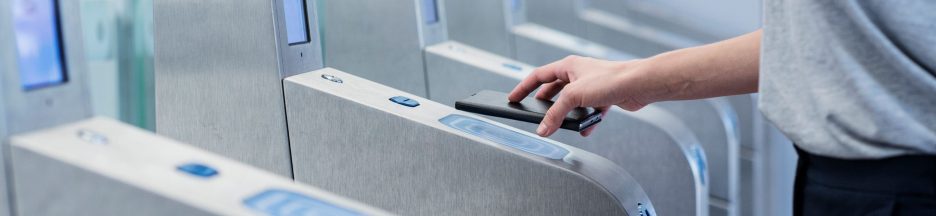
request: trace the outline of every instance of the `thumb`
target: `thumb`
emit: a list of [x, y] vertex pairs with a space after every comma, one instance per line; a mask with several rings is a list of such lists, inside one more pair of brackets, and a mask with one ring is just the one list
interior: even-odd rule
[[573, 102], [574, 96], [573, 94], [561, 94], [559, 98], [550, 108], [546, 113], [544, 118], [536, 132], [541, 136], [546, 137], [551, 135], [557, 131], [560, 127], [567, 114], [573, 109], [578, 106]]

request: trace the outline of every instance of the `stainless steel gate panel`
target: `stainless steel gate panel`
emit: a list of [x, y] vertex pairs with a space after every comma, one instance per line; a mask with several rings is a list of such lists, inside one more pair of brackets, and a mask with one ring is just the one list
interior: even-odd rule
[[161, 134], [285, 176], [291, 176], [285, 109], [282, 92], [282, 78], [321, 68], [322, 63], [315, 1], [303, 0], [305, 8], [299, 8], [305, 15], [306, 42], [290, 42], [287, 36], [284, 1], [278, 0], [250, 1], [214, 1], [154, 0], [154, 7], [156, 111], [156, 132]]
[[95, 118], [13, 137], [12, 168], [15, 178], [18, 215], [271, 215], [313, 213], [332, 215], [390, 215], [388, 213], [324, 191], [296, 183], [289, 179], [150, 133], [116, 121], [104, 118]]
[[557, 61], [570, 55], [586, 56], [610, 60], [628, 60], [638, 58], [631, 54], [617, 51], [609, 47], [586, 40], [582, 38], [558, 31], [532, 23], [526, 23], [515, 26], [511, 28], [512, 35], [515, 42], [515, 59], [524, 62], [535, 65], [543, 65]]
[[637, 182], [623, 169], [607, 159], [580, 149], [549, 140], [470, 114], [330, 68], [286, 78], [286, 95], [296, 180], [309, 183], [398, 213], [410, 215], [474, 214], [569, 215], [592, 214], [617, 214], [640, 215], [640, 211], [649, 211], [654, 215], [650, 201]]
[[[42, 3], [19, 1], [2, 1], [0, 5], [0, 39], [0, 167], [10, 167], [8, 136], [35, 130], [85, 118], [91, 116], [91, 111], [84, 74], [85, 68], [79, 6], [79, 1], [49, 1]], [[27, 88], [21, 77], [21, 72], [32, 65], [21, 65], [19, 49], [33, 48], [36, 53], [45, 51], [44, 43], [51, 43], [48, 38], [38, 38], [41, 33], [32, 32], [26, 33], [17, 32], [24, 26], [17, 18], [48, 18], [55, 15], [57, 26], [41, 26], [37, 28], [52, 27], [58, 32], [58, 59], [61, 66], [62, 79], [57, 83], [48, 83], [37, 87]], [[14, 202], [12, 195], [11, 174], [6, 170], [0, 171], [0, 215], [11, 215], [13, 210], [10, 205]], [[34, 22], [26, 24], [26, 28], [41, 25]], [[29, 16], [24, 10], [38, 11]], [[47, 65], [56, 64], [52, 62], [40, 62]], [[51, 13], [40, 13], [47, 10], [55, 10]]]
[[542, 1], [526, 1], [529, 9], [528, 16], [530, 21], [536, 23], [553, 28], [560, 31], [579, 36], [616, 49], [643, 57], [647, 57], [679, 47], [699, 45], [697, 41], [683, 35], [660, 29], [653, 25], [649, 24], [644, 20], [636, 20], [628, 19], [610, 11], [618, 11], [625, 8], [620, 1], [608, 0], [544, 0]]
[[[447, 39], [444, 17], [445, 12], [440, 3], [434, 3], [438, 6], [426, 4], [427, 0], [388, 0], [377, 2], [366, 0], [343, 0], [341, 1], [323, 1], [321, 5], [323, 31], [322, 39], [324, 46], [325, 66], [348, 71], [367, 79], [376, 81], [407, 92], [412, 92], [421, 96], [427, 96], [422, 60], [422, 47]], [[435, 14], [422, 14], [418, 10], [435, 10]], [[389, 55], [375, 50], [394, 50], [394, 55]], [[409, 25], [385, 25], [384, 23], [405, 23]], [[372, 37], [382, 37], [384, 40], [373, 40]], [[384, 43], [387, 39], [395, 43]], [[375, 17], [381, 22], [374, 22]]]

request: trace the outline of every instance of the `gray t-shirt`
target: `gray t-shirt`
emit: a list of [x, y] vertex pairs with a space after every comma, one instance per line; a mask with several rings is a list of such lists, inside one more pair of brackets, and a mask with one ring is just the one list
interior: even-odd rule
[[760, 72], [760, 109], [770, 120], [802, 149], [815, 154], [848, 159], [870, 159], [912, 154], [936, 155], [936, 0], [765, 0], [765, 17]]

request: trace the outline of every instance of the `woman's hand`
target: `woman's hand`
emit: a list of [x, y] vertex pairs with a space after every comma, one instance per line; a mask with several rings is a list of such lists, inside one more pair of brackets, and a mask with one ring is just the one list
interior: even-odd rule
[[[536, 69], [511, 92], [508, 99], [513, 102], [519, 102], [542, 85], [542, 89], [534, 96], [538, 99], [549, 100], [561, 92], [558, 99], [548, 112], [537, 130], [538, 135], [548, 136], [554, 133], [559, 128], [565, 115], [576, 107], [594, 107], [604, 114], [610, 106], [615, 105], [630, 111], [636, 111], [650, 103], [654, 102], [667, 94], [666, 84], [652, 79], [653, 77], [640, 75], [645, 70], [644, 60], [637, 60], [622, 62], [608, 61], [585, 57], [571, 56], [564, 59]], [[581, 132], [581, 136], [588, 136], [598, 125]]]
[[[668, 52], [646, 59], [619, 62], [572, 56], [536, 69], [511, 92], [508, 99], [513, 102], [518, 102], [542, 85], [542, 88], [535, 97], [539, 99], [550, 99], [559, 94], [557, 101], [547, 112], [537, 131], [540, 136], [550, 136], [558, 129], [565, 115], [576, 107], [595, 107], [604, 114], [610, 106], [616, 105], [626, 110], [635, 111], [651, 103], [669, 100], [687, 100], [757, 92], [761, 30], [738, 37], [707, 45]], [[594, 126], [580, 133], [585, 137], [594, 130]]]

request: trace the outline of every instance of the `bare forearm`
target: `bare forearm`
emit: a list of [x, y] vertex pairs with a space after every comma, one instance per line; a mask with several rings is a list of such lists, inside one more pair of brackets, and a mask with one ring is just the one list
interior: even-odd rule
[[646, 60], [655, 76], [659, 76], [663, 80], [667, 80], [666, 85], [668, 94], [661, 100], [679, 100], [696, 99], [750, 93], [756, 92], [758, 87], [758, 77], [761, 36], [761, 29], [738, 37], [707, 45], [668, 52], [650, 58]]

